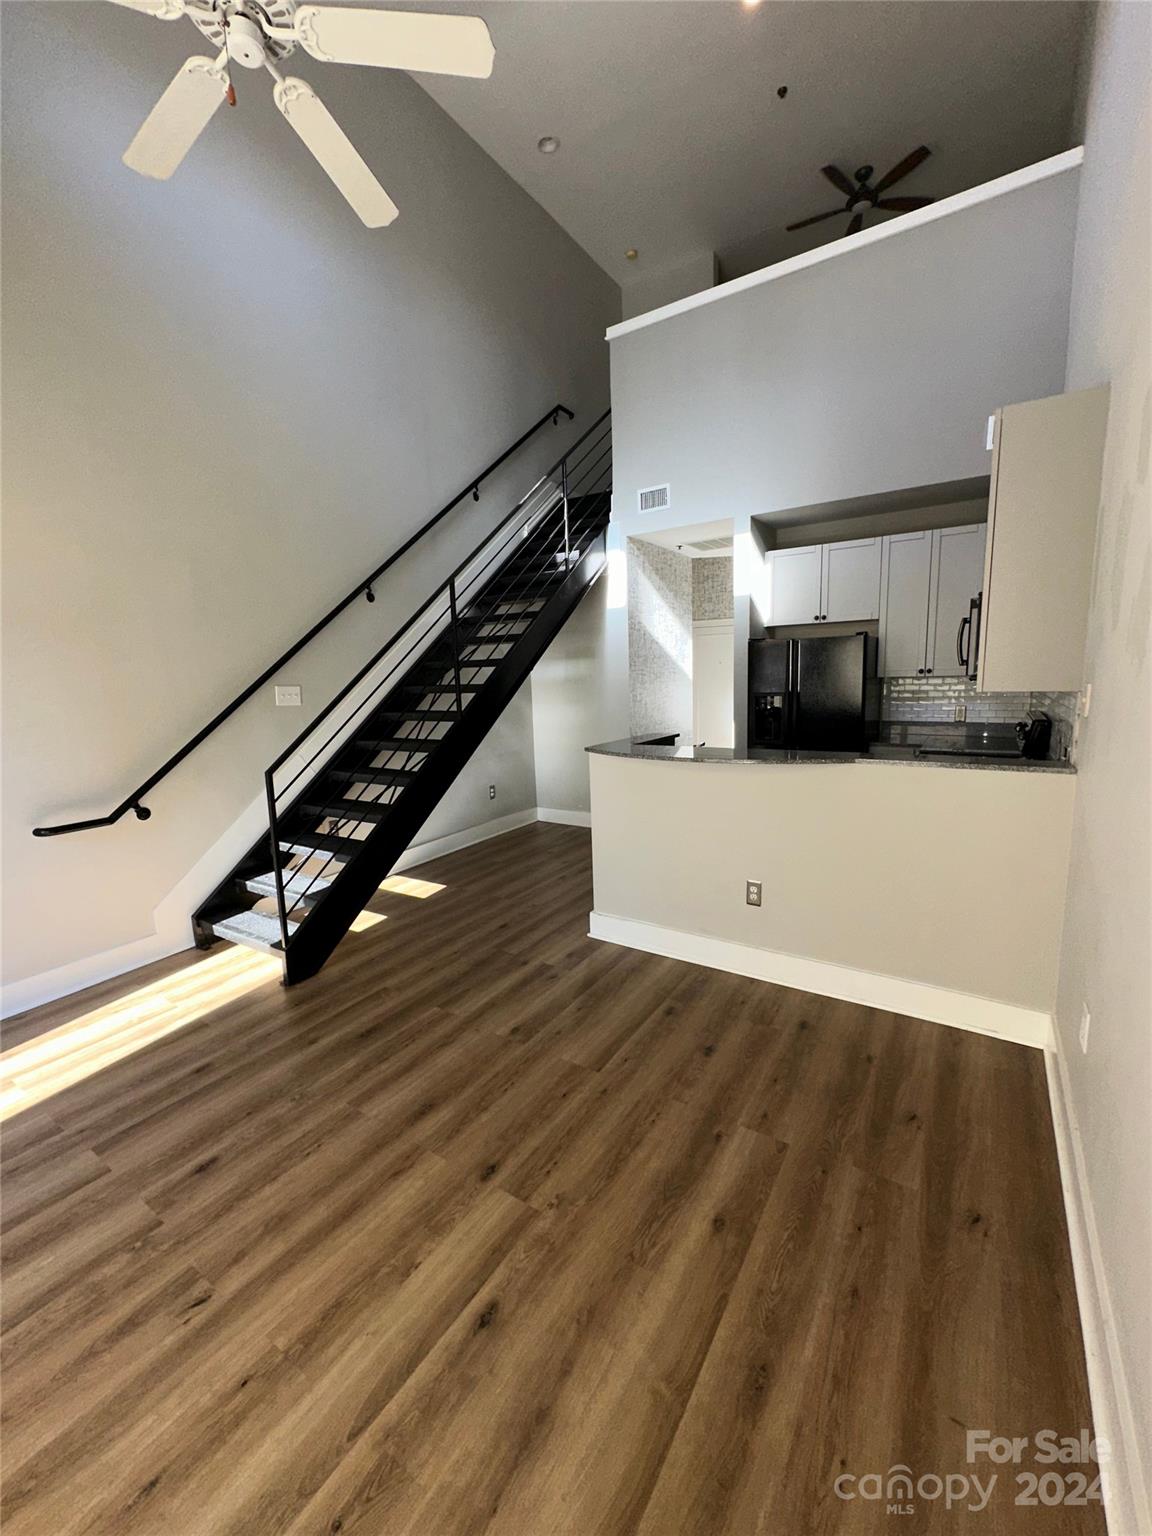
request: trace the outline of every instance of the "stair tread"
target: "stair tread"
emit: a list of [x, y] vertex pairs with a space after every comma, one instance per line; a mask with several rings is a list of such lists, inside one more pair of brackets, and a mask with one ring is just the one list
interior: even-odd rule
[[419, 752], [426, 755], [438, 744], [439, 738], [364, 737], [355, 739], [356, 747], [380, 751], [402, 751], [408, 753]]
[[307, 814], [341, 820], [378, 821], [382, 820], [391, 808], [390, 804], [366, 799], [338, 798], [326, 803], [315, 801], [305, 802], [300, 809]]
[[[403, 691], [419, 693], [423, 695], [432, 695], [444, 693], [455, 693], [457, 685], [454, 680], [445, 683], [420, 681], [410, 682], [403, 682], [400, 686]], [[461, 692], [466, 693], [478, 692], [485, 685], [479, 684], [462, 683], [459, 686]]]
[[[286, 897], [293, 898], [306, 896], [319, 896], [332, 882], [320, 877], [311, 877], [298, 873], [290, 873], [283, 878], [283, 888]], [[276, 896], [275, 876], [271, 872], [251, 878], [245, 882], [246, 889], [252, 893], [262, 896]]]
[[300, 833], [294, 833], [291, 840], [281, 844], [282, 850], [306, 856], [321, 852], [333, 854], [346, 859], [351, 858], [363, 845], [360, 839], [342, 837], [335, 835], [309, 831]]
[[398, 708], [383, 708], [375, 712], [379, 717], [389, 719], [397, 718], [402, 719], [415, 719], [441, 721], [457, 721], [460, 717], [460, 712], [455, 710], [439, 710], [421, 709], [414, 707], [402, 707]]
[[331, 768], [326, 771], [324, 777], [346, 783], [360, 782], [387, 785], [404, 785], [416, 779], [416, 770], [367, 767], [363, 768]]
[[[242, 911], [211, 924], [212, 932], [219, 937], [252, 948], [268, 951], [282, 952], [281, 933], [279, 918], [253, 911]], [[287, 922], [287, 929], [290, 935], [300, 926], [297, 922]]]

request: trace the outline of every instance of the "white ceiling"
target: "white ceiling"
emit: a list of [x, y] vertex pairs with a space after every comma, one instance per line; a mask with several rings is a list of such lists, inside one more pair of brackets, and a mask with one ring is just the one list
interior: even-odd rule
[[[844, 231], [837, 220], [788, 236], [783, 225], [835, 206], [840, 199], [818, 171], [828, 161], [850, 172], [867, 161], [881, 174], [923, 141], [934, 154], [898, 191], [947, 196], [1071, 146], [1077, 61], [1087, 10], [1075, 0], [769, 0], [750, 10], [736, 0], [480, 0], [462, 7], [487, 19], [496, 47], [496, 68], [489, 82], [417, 75], [421, 84], [614, 278], [624, 284], [657, 276], [706, 251], [718, 252], [727, 278], [822, 243]], [[541, 155], [536, 142], [547, 133], [562, 141], [555, 155]], [[406, 0], [427, 9], [448, 9], [443, 0]], [[628, 246], [640, 251], [635, 263], [624, 259]]]

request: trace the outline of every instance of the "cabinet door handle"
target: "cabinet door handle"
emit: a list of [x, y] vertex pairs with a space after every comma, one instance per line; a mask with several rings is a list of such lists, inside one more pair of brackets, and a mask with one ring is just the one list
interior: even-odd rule
[[820, 621], [820, 615], [818, 614], [813, 614], [813, 621]]
[[959, 625], [956, 640], [956, 655], [958, 664], [966, 673], [968, 669], [968, 660], [963, 648], [963, 642], [966, 629], [970, 629], [971, 617], [971, 611], [969, 614], [962, 618]]
[[822, 614], [820, 617], [822, 621], [826, 621], [828, 616], [826, 615], [828, 614]]

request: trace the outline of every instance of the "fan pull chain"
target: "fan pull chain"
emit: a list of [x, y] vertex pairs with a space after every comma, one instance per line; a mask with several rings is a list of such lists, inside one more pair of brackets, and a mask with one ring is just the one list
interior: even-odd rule
[[221, 7], [221, 22], [223, 34], [225, 61], [225, 71], [227, 83], [225, 98], [228, 105], [234, 107], [237, 103], [237, 96], [231, 74], [231, 57], [228, 47], [229, 14], [225, 7]]

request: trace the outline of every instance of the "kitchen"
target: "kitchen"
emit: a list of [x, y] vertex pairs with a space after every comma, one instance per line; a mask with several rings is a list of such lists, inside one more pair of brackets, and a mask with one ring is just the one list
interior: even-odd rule
[[[1108, 395], [1099, 389], [1007, 405], [988, 422], [991, 476], [752, 520], [734, 544], [733, 606], [747, 599], [747, 640], [734, 627], [727, 698], [734, 722], [730, 746], [681, 727], [687, 667], [694, 726], [701, 720], [701, 695], [690, 687], [697, 636], [677, 640], [672, 615], [701, 585], [672, 567], [713, 530], [685, 529], [630, 543], [629, 620], [634, 729], [630, 738], [590, 748], [595, 886], [594, 937], [1037, 1045], [1047, 1040], [1074, 802], [1076, 724], [1088, 704], [1083, 662]], [[679, 692], [651, 688], [659, 677], [678, 679]]]
[[[995, 449], [991, 477], [911, 490], [751, 520], [749, 569], [750, 609], [746, 703], [734, 697], [732, 606], [732, 537], [722, 522], [632, 540], [635, 569], [659, 587], [654, 621], [646, 614], [643, 579], [631, 583], [638, 621], [632, 625], [634, 735], [668, 735], [681, 716], [676, 699], [656, 686], [662, 650], [692, 678], [691, 742], [702, 751], [735, 747], [735, 723], [744, 714], [749, 757], [782, 751], [861, 754], [892, 759], [980, 760], [1008, 765], [1069, 765], [1073, 756], [1100, 452], [1108, 403], [1104, 391], [1011, 405], [988, 423]], [[677, 566], [682, 566], [691, 605], [691, 633], [675, 637]]]

